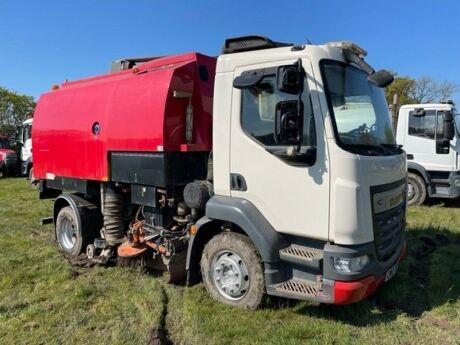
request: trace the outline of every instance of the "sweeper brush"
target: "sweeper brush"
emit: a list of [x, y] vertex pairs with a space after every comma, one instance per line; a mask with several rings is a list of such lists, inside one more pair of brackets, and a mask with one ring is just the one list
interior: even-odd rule
[[176, 284], [185, 281], [186, 275], [185, 264], [186, 256], [186, 252], [180, 245], [181, 241], [176, 239], [169, 239], [163, 235], [159, 234], [145, 226], [145, 220], [132, 222], [128, 235], [128, 240], [120, 245], [117, 250], [118, 257], [116, 262], [121, 266], [139, 266], [149, 268], [158, 271], [166, 271], [169, 276], [168, 282]]

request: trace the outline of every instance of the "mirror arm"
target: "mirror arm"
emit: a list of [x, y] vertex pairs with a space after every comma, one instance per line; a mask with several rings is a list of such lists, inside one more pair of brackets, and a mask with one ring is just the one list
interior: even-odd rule
[[303, 86], [304, 82], [302, 73], [303, 69], [302, 62], [300, 58], [299, 58], [297, 63], [299, 78], [301, 80], [301, 84], [302, 86], [299, 91], [298, 96], [298, 117], [297, 121], [298, 129], [298, 137], [297, 152], [300, 152], [303, 139], [303, 119], [302, 106], [302, 102]]

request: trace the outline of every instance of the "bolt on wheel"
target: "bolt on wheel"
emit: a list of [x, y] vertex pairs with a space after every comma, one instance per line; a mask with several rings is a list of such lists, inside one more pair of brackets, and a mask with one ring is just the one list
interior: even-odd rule
[[262, 261], [255, 246], [249, 238], [243, 234], [228, 231], [220, 233], [211, 238], [205, 246], [202, 254], [200, 263], [203, 280], [206, 289], [212, 298], [218, 301], [231, 305], [243, 308], [256, 309], [261, 305], [265, 292], [265, 284]]
[[226, 298], [233, 300], [237, 300], [243, 298], [248, 291], [249, 283], [249, 277], [248, 270], [244, 262], [239, 255], [230, 251], [221, 251], [214, 258], [211, 265], [213, 281], [219, 292], [221, 294]]

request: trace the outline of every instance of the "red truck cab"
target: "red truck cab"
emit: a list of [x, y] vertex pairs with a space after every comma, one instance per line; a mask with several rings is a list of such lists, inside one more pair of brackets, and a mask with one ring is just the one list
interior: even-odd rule
[[6, 137], [0, 136], [0, 177], [1, 177], [7, 174], [14, 174], [16, 170], [17, 159], [17, 155], [11, 148], [8, 140]]

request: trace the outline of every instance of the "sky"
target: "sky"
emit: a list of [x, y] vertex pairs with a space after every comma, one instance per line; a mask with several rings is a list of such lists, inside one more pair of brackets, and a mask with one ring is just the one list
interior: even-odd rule
[[[254, 0], [209, 1], [139, 0], [0, 0], [0, 86], [37, 98], [54, 84], [107, 72], [111, 61], [124, 57], [161, 55], [195, 51], [214, 56], [219, 54], [225, 38], [257, 33], [283, 42], [320, 44], [328, 41], [351, 40], [368, 51], [367, 61], [377, 69], [385, 68], [414, 78], [429, 76], [437, 80], [447, 80], [460, 85], [460, 1], [456, 0], [346, 0], [321, 1], [305, 0], [266, 1]], [[460, 105], [460, 92], [453, 99]]]

